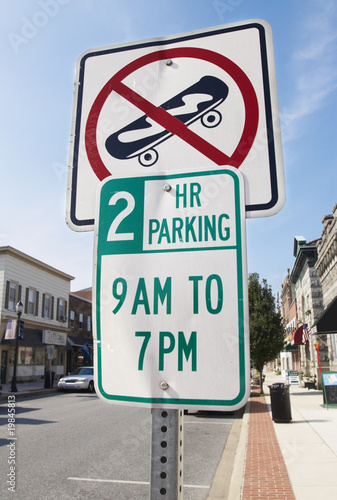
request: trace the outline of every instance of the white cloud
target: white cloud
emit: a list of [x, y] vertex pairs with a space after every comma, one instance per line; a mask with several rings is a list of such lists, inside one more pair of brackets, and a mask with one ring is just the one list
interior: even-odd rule
[[337, 89], [337, 34], [336, 30], [337, 16], [337, 3], [333, 1], [322, 2], [318, 0], [306, 2], [306, 13], [303, 17], [299, 27], [297, 46], [293, 55], [293, 69], [295, 89], [292, 102], [287, 108], [288, 123], [283, 128], [283, 142], [293, 139], [304, 131], [303, 123], [300, 127], [298, 121], [314, 113], [322, 107], [328, 104], [328, 97]]
[[301, 61], [311, 60], [315, 60], [319, 57], [326, 57], [327, 53], [329, 53], [333, 43], [337, 40], [337, 33], [329, 33], [321, 32], [321, 30], [314, 30], [317, 32], [310, 32], [310, 34], [314, 34], [314, 40], [309, 41], [309, 45], [305, 47], [302, 47], [297, 50], [294, 55], [294, 59]]

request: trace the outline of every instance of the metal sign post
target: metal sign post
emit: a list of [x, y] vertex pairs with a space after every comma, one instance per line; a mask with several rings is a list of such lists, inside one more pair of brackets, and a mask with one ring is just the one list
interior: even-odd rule
[[151, 469], [150, 500], [158, 500], [163, 497], [166, 500], [183, 500], [183, 410], [152, 409], [152, 429], [151, 452]]
[[56, 347], [52, 344], [48, 344], [50, 345], [47, 345], [47, 351], [49, 363], [49, 387], [51, 388], [53, 387], [52, 370], [52, 361], [54, 354], [54, 347]]

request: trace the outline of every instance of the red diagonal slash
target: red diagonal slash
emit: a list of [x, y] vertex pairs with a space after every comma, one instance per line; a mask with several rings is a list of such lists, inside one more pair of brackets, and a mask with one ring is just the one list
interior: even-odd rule
[[[222, 55], [206, 49], [194, 48], [174, 48], [147, 54], [133, 61], [116, 73], [101, 90], [94, 102], [89, 114], [86, 126], [85, 139], [86, 149], [89, 161], [97, 177], [102, 180], [111, 174], [104, 164], [100, 157], [97, 145], [96, 134], [98, 118], [105, 101], [113, 90], [122, 96], [171, 133], [179, 137], [218, 165], [230, 165], [238, 168], [248, 154], [256, 135], [258, 123], [258, 101], [253, 87], [247, 76], [234, 62]], [[122, 83], [127, 76], [141, 67], [156, 61], [179, 58], [180, 57], [195, 58], [210, 62], [221, 68], [231, 76], [237, 84], [242, 94], [246, 114], [244, 128], [238, 146], [230, 157], [196, 134], [182, 122], [160, 107], [156, 106]]]
[[182, 122], [162, 108], [155, 106], [149, 101], [145, 99], [121, 82], [116, 82], [113, 89], [130, 102], [134, 104], [136, 102], [136, 106], [146, 114], [150, 118], [154, 120], [165, 129], [175, 135], [176, 135], [219, 165], [229, 164], [230, 160], [228, 156], [195, 133]]

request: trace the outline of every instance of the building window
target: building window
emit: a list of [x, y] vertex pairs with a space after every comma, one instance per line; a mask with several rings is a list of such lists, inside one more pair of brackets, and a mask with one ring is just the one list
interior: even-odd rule
[[45, 294], [44, 295], [43, 314], [43, 316], [47, 319], [51, 319], [51, 313], [52, 299], [51, 295]]
[[64, 316], [64, 305], [65, 301], [62, 299], [60, 299], [59, 302], [59, 319], [62, 320]]
[[45, 362], [45, 349], [44, 347], [42, 348], [35, 348], [35, 364], [41, 366], [43, 366]]
[[62, 322], [66, 322], [67, 320], [67, 301], [63, 299], [59, 298], [57, 304], [57, 320]]
[[6, 283], [5, 302], [5, 309], [7, 309], [11, 311], [16, 311], [16, 306], [17, 304], [21, 299], [22, 286], [15, 282], [13, 282], [8, 280]]
[[74, 311], [70, 311], [70, 327], [73, 328], [74, 328], [75, 324], [75, 313]]
[[81, 312], [79, 315], [79, 328], [82, 329], [83, 329], [83, 315]]
[[16, 309], [16, 305], [18, 301], [18, 286], [16, 283], [10, 282], [9, 285], [8, 305], [8, 310], [13, 311], [17, 310]]
[[31, 347], [19, 347], [18, 360], [18, 364], [25, 365], [30, 365], [34, 364], [33, 348]]
[[25, 312], [26, 313], [28, 314], [38, 316], [38, 312], [39, 292], [34, 289], [30, 288], [27, 288], [26, 291]]
[[90, 332], [91, 332], [91, 318], [90, 314], [87, 318], [87, 331]]
[[34, 314], [35, 306], [35, 290], [31, 289], [30, 288], [28, 295], [28, 314]]

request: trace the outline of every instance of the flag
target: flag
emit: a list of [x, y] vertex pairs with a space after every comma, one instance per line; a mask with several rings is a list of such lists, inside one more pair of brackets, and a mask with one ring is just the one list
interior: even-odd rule
[[[16, 339], [16, 334], [17, 324], [18, 320], [8, 320], [6, 325], [6, 329], [4, 339], [8, 340], [12, 339]], [[18, 338], [19, 340], [23, 340], [24, 325], [24, 321], [20, 320], [19, 323]]]
[[89, 360], [91, 364], [92, 360], [90, 352], [90, 348], [88, 343], [86, 343], [84, 347], [81, 350], [81, 351]]
[[302, 343], [305, 344], [309, 343], [310, 328], [309, 330], [308, 325], [304, 324], [303, 327], [302, 339]]
[[16, 324], [17, 320], [8, 320], [6, 326], [6, 330], [4, 338], [6, 340], [15, 339], [16, 337]]
[[19, 321], [19, 325], [18, 336], [19, 340], [23, 341], [24, 327], [24, 321], [22, 320]]

